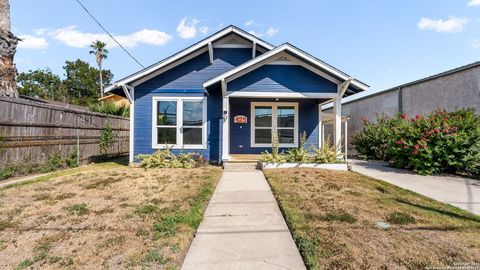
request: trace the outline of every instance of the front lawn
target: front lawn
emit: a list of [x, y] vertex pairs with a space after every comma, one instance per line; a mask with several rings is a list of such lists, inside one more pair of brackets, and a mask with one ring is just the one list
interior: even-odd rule
[[31, 182], [0, 190], [0, 269], [60, 268], [83, 269], [104, 269], [133, 268], [175, 269], [180, 267], [197, 227], [202, 219], [204, 210], [210, 198], [221, 172], [220, 168], [210, 166], [192, 169], [152, 169], [146, 170], [109, 163], [104, 165], [89, 165], [52, 177], [42, 178]]
[[[310, 169], [277, 169], [264, 171], [266, 176], [278, 201], [306, 264], [309, 269], [424, 269], [425, 267], [450, 266], [461, 263], [480, 264], [480, 217], [457, 208], [357, 173]], [[378, 222], [384, 222], [392, 226], [387, 229], [380, 229]]]

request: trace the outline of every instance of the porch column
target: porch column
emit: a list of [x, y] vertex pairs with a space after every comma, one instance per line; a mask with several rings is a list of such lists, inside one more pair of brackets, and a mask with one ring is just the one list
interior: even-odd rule
[[229, 97], [223, 97], [223, 113], [222, 111], [223, 117], [222, 140], [222, 161], [228, 161], [229, 157], [229, 140], [230, 142], [229, 135]]
[[323, 145], [323, 131], [322, 114], [322, 106], [320, 103], [318, 106], [319, 113], [318, 111], [318, 148], [321, 149]]
[[338, 97], [334, 99], [333, 106], [334, 122], [333, 120], [334, 134], [334, 143], [338, 153], [341, 153], [341, 150], [339, 146], [341, 145], [341, 99], [342, 98]]
[[345, 119], [344, 126], [344, 156], [345, 154], [344, 158], [346, 162], [347, 160], [347, 152], [348, 148], [347, 143], [347, 134], [348, 126], [347, 128], [348, 119], [349, 118]]

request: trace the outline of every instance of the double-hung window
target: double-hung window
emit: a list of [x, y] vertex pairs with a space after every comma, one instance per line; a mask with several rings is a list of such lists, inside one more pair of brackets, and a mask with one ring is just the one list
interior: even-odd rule
[[277, 102], [273, 103], [257, 102], [251, 102], [251, 117], [252, 121], [251, 130], [251, 147], [271, 147], [274, 135], [278, 140], [280, 147], [296, 147], [298, 144], [298, 103], [289, 103]]
[[163, 148], [168, 147], [176, 149], [206, 149], [206, 97], [153, 97], [152, 112], [153, 117], [152, 138], [152, 148]]

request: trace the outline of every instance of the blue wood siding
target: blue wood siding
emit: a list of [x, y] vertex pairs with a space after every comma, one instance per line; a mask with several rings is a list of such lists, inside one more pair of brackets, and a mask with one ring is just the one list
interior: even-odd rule
[[228, 91], [241, 91], [250, 92], [254, 91], [283, 92], [305, 92], [309, 93], [313, 92], [322, 93], [337, 93], [337, 85], [307, 69], [301, 66], [295, 65], [264, 65], [228, 83]]
[[251, 59], [252, 55], [252, 50], [247, 48], [215, 48], [213, 53], [214, 57], [213, 63], [210, 63], [208, 52], [203, 53], [194, 58], [171, 69], [147, 81], [136, 87], [137, 88], [147, 89], [150, 91], [155, 91], [160, 92], [173, 89], [204, 89], [202, 84], [209, 79], [214, 77]]
[[[271, 148], [255, 147], [250, 147], [251, 141], [250, 126], [252, 118], [251, 113], [251, 102], [274, 102], [274, 100], [268, 99], [250, 99], [230, 98], [230, 154], [258, 154], [266, 150], [271, 152]], [[314, 145], [318, 147], [318, 138], [319, 134], [318, 125], [318, 101], [311, 99], [296, 100], [292, 99], [283, 99], [278, 102], [298, 102], [299, 118], [299, 132], [301, 133], [305, 131], [307, 136], [307, 146]], [[248, 117], [248, 120], [246, 124], [237, 124], [233, 123], [233, 118], [237, 115], [244, 115]], [[286, 151], [288, 149], [281, 149], [282, 151]]]
[[[180, 96], [203, 95], [204, 90], [202, 84], [207, 80], [251, 59], [251, 49], [216, 48], [214, 51], [214, 62], [210, 64], [208, 52], [202, 54], [135, 87], [134, 104], [134, 155], [143, 154], [149, 154], [155, 151], [152, 147], [152, 97], [157, 96]], [[185, 150], [182, 152], [194, 152], [201, 153], [204, 157], [212, 162], [219, 161], [221, 157], [222, 150], [221, 146], [222, 140], [221, 136], [222, 132], [222, 102], [221, 91], [218, 87], [210, 89], [207, 98], [207, 149], [201, 149]], [[179, 149], [172, 152], [178, 153]]]

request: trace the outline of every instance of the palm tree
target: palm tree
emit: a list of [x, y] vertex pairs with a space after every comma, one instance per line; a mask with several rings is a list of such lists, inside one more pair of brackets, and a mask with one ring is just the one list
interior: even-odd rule
[[13, 62], [17, 44], [20, 39], [13, 35], [11, 31], [10, 10], [9, 0], [0, 0], [0, 97], [9, 97], [14, 98], [18, 97], [18, 93], [16, 87], [16, 77], [17, 71]]
[[89, 47], [93, 49], [88, 53], [95, 55], [96, 59], [96, 62], [99, 68], [100, 88], [101, 97], [103, 97], [103, 87], [102, 66], [102, 61], [107, 58], [108, 51], [106, 48], [107, 44], [101, 41], [97, 40], [91, 44]]

